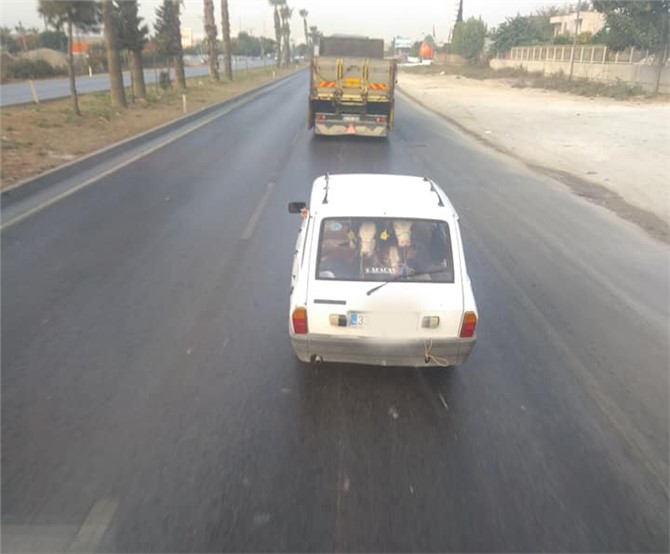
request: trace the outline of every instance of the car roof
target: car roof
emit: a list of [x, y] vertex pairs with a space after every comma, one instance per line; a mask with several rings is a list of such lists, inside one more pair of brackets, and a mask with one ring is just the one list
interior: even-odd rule
[[368, 217], [383, 216], [429, 219], [450, 220], [458, 218], [453, 206], [442, 189], [428, 178], [406, 175], [384, 174], [364, 174], [345, 174], [325, 175], [316, 179], [313, 184], [309, 208], [312, 215], [322, 218], [332, 216]]

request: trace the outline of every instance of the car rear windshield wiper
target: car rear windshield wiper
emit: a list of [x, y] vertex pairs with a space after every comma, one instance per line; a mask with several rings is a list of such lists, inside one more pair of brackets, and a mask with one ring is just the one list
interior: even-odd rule
[[393, 282], [410, 278], [428, 275], [443, 273], [449, 270], [444, 266], [443, 268], [425, 271], [411, 273], [411, 274], [403, 272], [399, 274], [392, 279], [386, 281], [372, 288], [366, 292], [368, 296], [390, 283]]

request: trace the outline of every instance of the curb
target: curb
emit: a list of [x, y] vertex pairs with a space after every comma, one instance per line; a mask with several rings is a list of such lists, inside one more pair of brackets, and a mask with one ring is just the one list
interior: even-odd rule
[[255, 95], [259, 96], [269, 92], [269, 89], [282, 82], [295, 77], [305, 69], [301, 69], [297, 71], [236, 95], [220, 102], [202, 108], [194, 112], [178, 118], [85, 155], [82, 157], [37, 175], [18, 182], [3, 190], [0, 195], [3, 204], [21, 200], [55, 183], [71, 177], [82, 171], [87, 170], [115, 156], [122, 154], [140, 146], [166, 133], [174, 131], [207, 116], [228, 105], [241, 100], [248, 96]]

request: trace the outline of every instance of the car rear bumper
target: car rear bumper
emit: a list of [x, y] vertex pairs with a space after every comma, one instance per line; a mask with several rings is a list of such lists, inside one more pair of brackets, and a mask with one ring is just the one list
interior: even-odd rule
[[468, 358], [477, 338], [459, 339], [420, 339], [388, 341], [358, 337], [354, 338], [347, 338], [313, 334], [311, 335], [291, 335], [291, 343], [298, 358], [304, 362], [316, 361], [387, 366], [427, 367], [444, 365], [455, 366], [462, 364]]

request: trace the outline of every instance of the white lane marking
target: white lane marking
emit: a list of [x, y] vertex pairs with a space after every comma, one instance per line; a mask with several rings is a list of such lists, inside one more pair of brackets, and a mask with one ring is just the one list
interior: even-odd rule
[[103, 537], [114, 517], [118, 507], [118, 500], [113, 498], [104, 498], [97, 501], [91, 509], [86, 519], [80, 528], [70, 546], [69, 552], [96, 552]]
[[449, 410], [449, 409], [448, 405], [446, 401], [440, 392], [438, 395], [443, 405], [448, 412]]
[[[236, 105], [223, 109], [215, 114], [195, 125], [188, 128], [155, 146], [150, 148], [103, 172], [46, 201], [39, 205], [27, 210], [6, 222], [0, 224], [0, 230], [7, 228], [62, 200], [100, 180], [128, 166], [162, 148], [207, 125], [219, 118], [242, 106]], [[259, 95], [254, 95], [246, 99], [245, 104], [256, 98]]]
[[225, 349], [229, 341], [229, 339], [227, 336], [224, 340], [222, 348], [222, 352]]
[[275, 184], [271, 181], [267, 186], [267, 187], [261, 199], [256, 206], [242, 234], [242, 240], [248, 240], [251, 236], [269, 199]]

